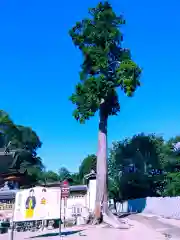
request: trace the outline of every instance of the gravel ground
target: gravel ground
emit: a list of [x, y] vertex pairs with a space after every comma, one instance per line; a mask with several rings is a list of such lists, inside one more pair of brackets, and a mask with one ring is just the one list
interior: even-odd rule
[[140, 222], [144, 224], [148, 227], [153, 229], [158, 232], [162, 233], [167, 239], [174, 239], [179, 238], [180, 240], [180, 227], [170, 224], [171, 223], [170, 219], [168, 224], [168, 219], [166, 219], [166, 222], [161, 221], [157, 216], [147, 216], [139, 214], [132, 214], [134, 215], [130, 215], [127, 217], [131, 220], [134, 220]]
[[[146, 226], [138, 221], [129, 220], [129, 224], [134, 225], [129, 229], [116, 229], [110, 228], [103, 226], [87, 226], [75, 228], [67, 229], [64, 233], [62, 239], [83, 240], [111, 240], [109, 239], [116, 240], [145, 240], [143, 239], [150, 240], [165, 240], [165, 237], [161, 234]], [[55, 231], [51, 230], [51, 231], [40, 232], [32, 233], [33, 232], [15, 233], [14, 236], [14, 240], [23, 240], [27, 239], [38, 240], [54, 240], [59, 239], [58, 231], [57, 230]], [[8, 234], [2, 234], [4, 235], [0, 235], [0, 240], [8, 240], [10, 239]]]

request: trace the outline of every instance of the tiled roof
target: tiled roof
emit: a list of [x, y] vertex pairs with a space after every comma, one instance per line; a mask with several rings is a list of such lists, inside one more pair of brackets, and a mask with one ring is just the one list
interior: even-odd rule
[[70, 186], [70, 191], [87, 191], [87, 185], [76, 185], [74, 186]]
[[0, 191], [0, 200], [9, 200], [14, 199], [16, 194], [18, 190], [7, 190], [5, 191]]
[[[87, 185], [73, 185], [75, 186], [70, 186], [70, 190], [71, 192], [74, 191], [87, 191]], [[54, 182], [50, 183], [43, 184], [40, 186], [53, 187], [58, 188], [60, 184], [59, 182]]]
[[[16, 194], [19, 190], [0, 190], [0, 200], [7, 200], [14, 199]], [[87, 186], [85, 185], [76, 185], [74, 186], [70, 186], [70, 192], [87, 191]]]

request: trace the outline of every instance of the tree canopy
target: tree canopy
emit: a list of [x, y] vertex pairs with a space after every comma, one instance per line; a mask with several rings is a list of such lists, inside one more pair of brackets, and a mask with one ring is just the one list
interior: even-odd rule
[[38, 148], [40, 148], [42, 144], [36, 132], [29, 127], [23, 126], [18, 125], [13, 122], [8, 114], [1, 110], [0, 113], [0, 147], [5, 149], [5, 151], [10, 151], [14, 150], [15, 151], [14, 158], [14, 166], [12, 166], [18, 170], [27, 170], [28, 174], [32, 177], [32, 181], [36, 181], [38, 178], [38, 174], [43, 171], [44, 167], [44, 166], [41, 159], [38, 155], [37, 157], [37, 152]]
[[157, 136], [153, 134], [148, 135], [140, 134], [128, 139], [114, 143], [110, 151], [108, 163], [109, 171], [109, 193], [112, 198], [119, 201], [125, 199], [138, 198], [150, 196], [174, 196], [179, 195], [178, 185], [179, 183], [179, 172], [180, 168], [179, 161], [179, 157], [173, 149], [174, 144], [178, 142], [179, 137], [172, 138], [168, 141], [165, 141], [161, 136]]
[[140, 84], [139, 77], [140, 79], [141, 70], [136, 63], [132, 61], [130, 50], [122, 46], [123, 40], [123, 35], [119, 28], [126, 23], [122, 15], [117, 16], [112, 7], [108, 2], [100, 2], [97, 7], [89, 9], [89, 18], [86, 18], [81, 21], [77, 22], [75, 26], [70, 31], [70, 35], [75, 46], [79, 48], [83, 57], [83, 62], [81, 66], [80, 79], [82, 80], [76, 86], [75, 92], [70, 99], [77, 106], [73, 114], [76, 119], [82, 123], [87, 119], [94, 115], [104, 100], [106, 106], [105, 110], [107, 115], [116, 115], [120, 108], [120, 102], [119, 104], [116, 88], [120, 88], [122, 90], [129, 96], [131, 96]]

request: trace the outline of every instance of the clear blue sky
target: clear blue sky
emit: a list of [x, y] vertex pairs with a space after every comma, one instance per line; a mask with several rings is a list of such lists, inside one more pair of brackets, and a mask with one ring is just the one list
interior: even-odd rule
[[[98, 1], [94, 0], [88, 1], [81, 0], [77, 1], [43, 0], [0, 0], [0, 77], [1, 101], [0, 108], [8, 112], [14, 121], [18, 124], [30, 126], [37, 132], [44, 145], [39, 153], [48, 169], [56, 170], [62, 165], [68, 167], [71, 171], [75, 171], [84, 157], [89, 153], [96, 153], [97, 145], [97, 128], [98, 118], [94, 118], [85, 125], [81, 125], [74, 120], [72, 116], [73, 105], [68, 100], [79, 78], [78, 74], [81, 58], [80, 52], [74, 47], [68, 34], [68, 30], [79, 20], [87, 16], [88, 7], [95, 6]], [[118, 117], [111, 118], [109, 122], [109, 145], [114, 141], [144, 131], [148, 133], [152, 132], [163, 134], [166, 138], [180, 133], [180, 53], [180, 13], [180, 0], [153, 0], [149, 2], [142, 0], [112, 0], [111, 2], [117, 13], [124, 13], [128, 24], [123, 30], [125, 34], [125, 46], [131, 48], [134, 60], [143, 67], [142, 86], [137, 92], [132, 100], [122, 96], [120, 98], [122, 110]]]

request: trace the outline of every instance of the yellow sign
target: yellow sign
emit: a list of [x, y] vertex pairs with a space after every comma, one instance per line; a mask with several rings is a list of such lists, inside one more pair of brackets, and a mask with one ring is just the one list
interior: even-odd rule
[[46, 199], [44, 198], [41, 199], [41, 204], [45, 205], [46, 203]]

